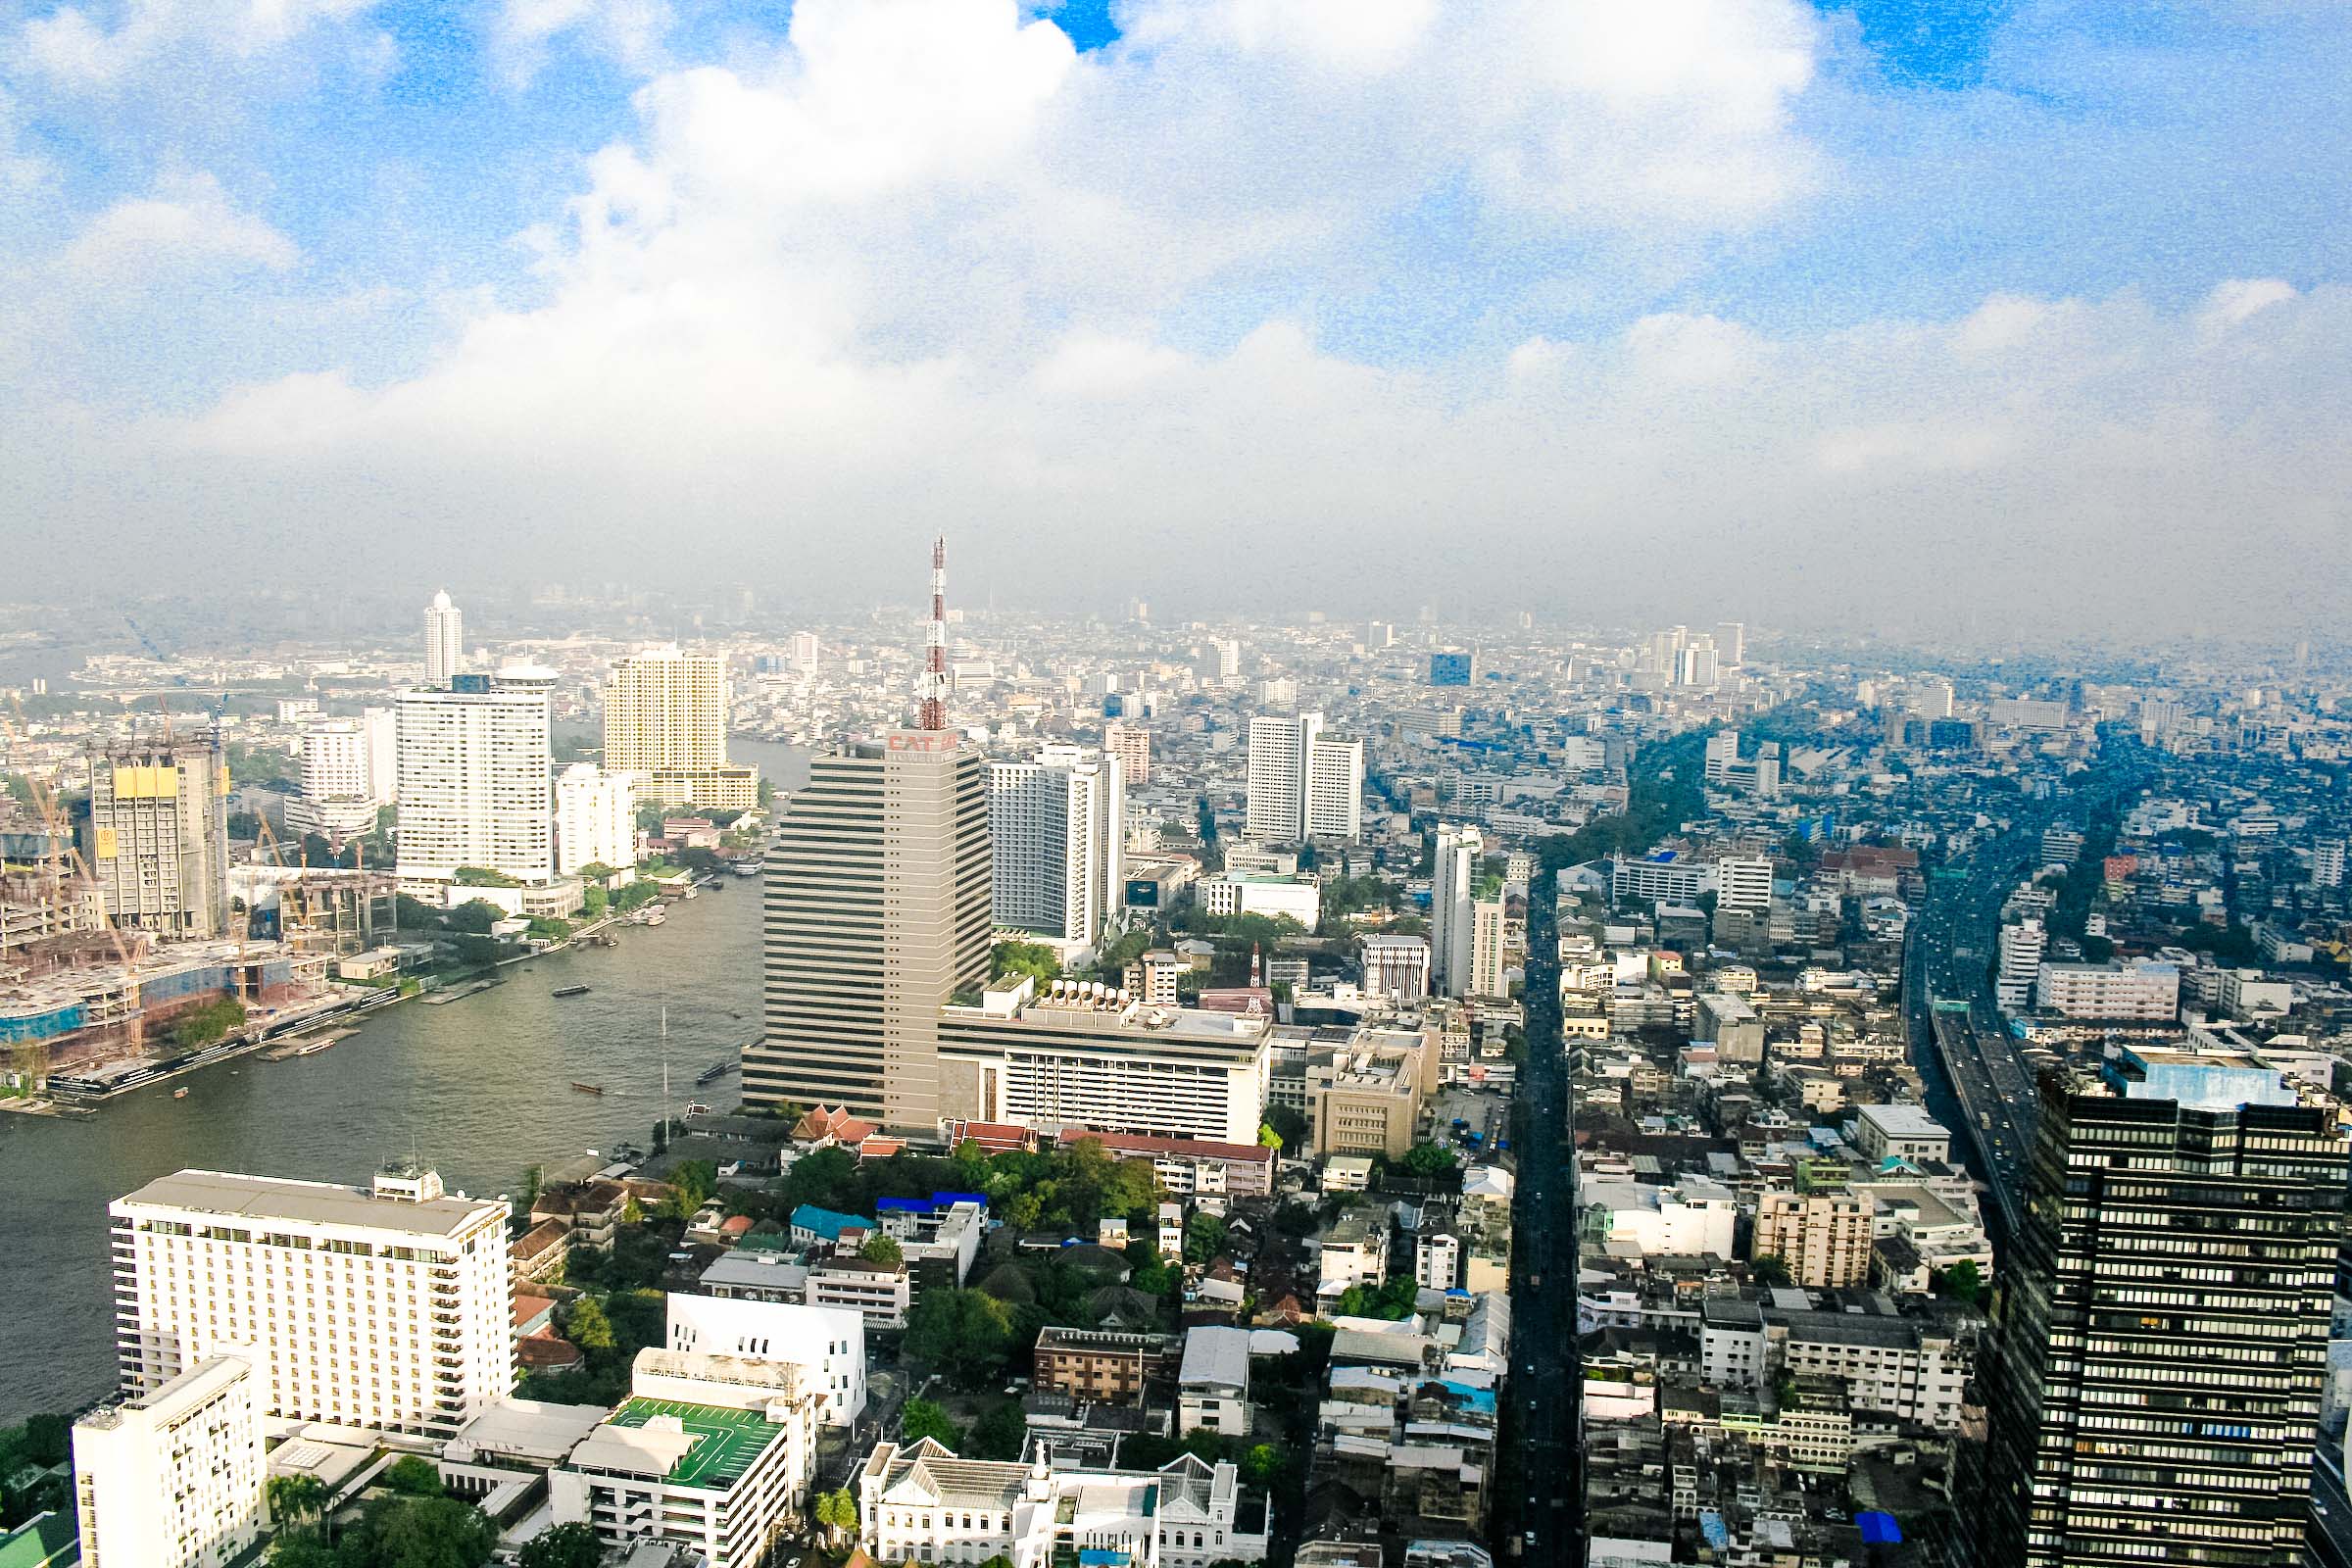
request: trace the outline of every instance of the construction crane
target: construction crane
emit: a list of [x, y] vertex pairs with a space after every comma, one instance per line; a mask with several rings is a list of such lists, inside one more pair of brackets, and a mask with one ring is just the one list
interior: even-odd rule
[[[160, 663], [169, 665], [171, 659], [153, 640], [128, 613], [124, 612], [122, 618], [141, 646], [149, 656]], [[225, 714], [225, 693], [224, 689], [215, 693], [212, 710], [216, 723]], [[185, 688], [193, 688], [193, 684], [185, 674], [174, 672], [171, 677], [174, 685]], [[166, 713], [166, 727], [167, 741], [171, 738], [171, 720], [167, 707]], [[159, 693], [159, 705], [164, 700]]]

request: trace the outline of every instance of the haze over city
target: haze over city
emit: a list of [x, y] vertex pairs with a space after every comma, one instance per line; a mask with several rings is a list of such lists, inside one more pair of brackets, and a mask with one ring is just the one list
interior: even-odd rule
[[0, 1568], [2352, 1568], [2352, 8], [2313, 0], [0, 0]]
[[296, 559], [429, 592], [420, 559], [521, 581], [558, 557], [572, 574], [677, 586], [719, 559], [764, 593], [847, 605], [890, 595], [906, 555], [943, 526], [1006, 605], [1057, 611], [1115, 602], [1138, 569], [1168, 607], [1273, 609], [1311, 583], [1335, 611], [1381, 610], [1404, 564], [1427, 592], [1671, 616], [1682, 592], [1734, 597], [1752, 621], [1827, 628], [1856, 612], [1995, 641], [2053, 619], [2120, 638], [2277, 627], [2321, 634], [2347, 586], [2345, 397], [2348, 37], [2333, 4], [1988, 5], [1701, 0], [1640, 8], [1418, 0], [822, 0], [747, 10], [689, 0], [521, 0], [451, 7], [320, 0], [68, 5], [17, 0], [0, 31], [0, 555], [57, 563], [103, 536], [117, 586], [224, 590]]

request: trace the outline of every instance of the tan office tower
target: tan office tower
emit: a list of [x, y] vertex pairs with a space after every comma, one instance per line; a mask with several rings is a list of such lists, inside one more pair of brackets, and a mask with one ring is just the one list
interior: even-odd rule
[[961, 991], [976, 996], [989, 977], [992, 943], [992, 860], [985, 766], [978, 752], [952, 731], [908, 730], [812, 760], [808, 784], [785, 802], [765, 857], [764, 1039], [744, 1051], [744, 1095], [747, 1102], [841, 1105], [895, 1129], [932, 1133], [937, 1120], [939, 1008]]
[[84, 835], [84, 856], [111, 920], [170, 939], [208, 940], [228, 934], [226, 815], [227, 770], [216, 744], [208, 741], [133, 746], [89, 754], [87, 760], [91, 805]]

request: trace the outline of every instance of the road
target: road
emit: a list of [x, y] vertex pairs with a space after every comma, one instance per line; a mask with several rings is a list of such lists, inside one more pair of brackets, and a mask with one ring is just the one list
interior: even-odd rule
[[2038, 1111], [2037, 1086], [1997, 1005], [1990, 973], [1996, 954], [1999, 912], [2009, 894], [2037, 858], [2040, 834], [2056, 815], [2078, 816], [2136, 788], [2145, 775], [2138, 767], [2124, 767], [2089, 779], [2060, 802], [2026, 808], [2010, 828], [1937, 874], [1907, 936], [1903, 998], [1916, 1057], [1937, 1060], [1961, 1110], [1966, 1146], [1976, 1156], [1970, 1163], [1987, 1184], [2002, 1235], [2013, 1235], [2021, 1212], [2024, 1171]]
[[1528, 956], [1523, 997], [1526, 1015], [1526, 1054], [1518, 1090], [1512, 1276], [1512, 1346], [1493, 1526], [1498, 1555], [1551, 1568], [1570, 1568], [1584, 1561], [1581, 1369], [1577, 1334], [1577, 1265], [1569, 1077], [1560, 1033], [1556, 883], [1549, 872], [1537, 877], [1529, 891]]

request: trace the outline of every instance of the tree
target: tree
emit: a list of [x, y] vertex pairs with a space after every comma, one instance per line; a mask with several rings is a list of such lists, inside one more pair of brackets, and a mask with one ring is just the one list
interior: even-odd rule
[[898, 1240], [884, 1233], [876, 1232], [868, 1237], [859, 1249], [859, 1254], [865, 1261], [897, 1267], [904, 1262], [903, 1249]]
[[1751, 1271], [1758, 1283], [1769, 1288], [1780, 1288], [1788, 1286], [1791, 1282], [1791, 1276], [1785, 1259], [1777, 1254], [1760, 1254], [1751, 1260]]
[[1003, 1372], [1011, 1345], [1011, 1317], [1004, 1303], [975, 1289], [928, 1290], [909, 1316], [903, 1351], [910, 1361], [944, 1373], [965, 1388], [979, 1388], [995, 1381]]
[[576, 1521], [552, 1527], [523, 1544], [517, 1556], [518, 1568], [600, 1568], [604, 1560], [603, 1546], [592, 1526], [585, 1522]]
[[394, 1492], [413, 1496], [429, 1497], [442, 1495], [446, 1489], [437, 1468], [430, 1460], [412, 1454], [397, 1458], [383, 1474], [383, 1484]]
[[46, 1467], [64, 1463], [71, 1455], [71, 1424], [66, 1416], [52, 1412], [31, 1414], [24, 1424], [20, 1447], [24, 1457], [32, 1463]]
[[971, 1427], [964, 1446], [958, 1450], [964, 1457], [987, 1460], [1010, 1461], [1019, 1459], [1026, 1441], [1026, 1421], [1019, 1401], [1008, 1399], [994, 1406]]
[[1434, 1177], [1452, 1172], [1458, 1163], [1452, 1151], [1433, 1142], [1414, 1145], [1400, 1161], [1406, 1173], [1419, 1177]]
[[813, 1506], [815, 1521], [837, 1540], [843, 1535], [857, 1533], [858, 1522], [856, 1501], [845, 1489], [819, 1494]]
[[270, 1477], [265, 1486], [269, 1514], [282, 1532], [313, 1527], [317, 1524], [329, 1498], [329, 1489], [314, 1474], [295, 1472]]
[[1294, 1152], [1301, 1147], [1310, 1130], [1304, 1115], [1293, 1106], [1281, 1104], [1268, 1104], [1266, 1111], [1266, 1124], [1281, 1137], [1282, 1147]]
[[505, 917], [501, 910], [486, 900], [474, 899], [460, 905], [447, 913], [447, 927], [454, 932], [486, 936], [498, 920]]
[[340, 1568], [345, 1560], [314, 1534], [303, 1533], [280, 1533], [272, 1544], [269, 1559], [270, 1568]]
[[687, 1215], [701, 1207], [716, 1192], [717, 1176], [715, 1163], [710, 1159], [685, 1161], [670, 1173], [669, 1181], [678, 1193], [682, 1209]]
[[1283, 1135], [1270, 1124], [1261, 1124], [1257, 1139], [1259, 1147], [1280, 1150], [1284, 1144]]
[[605, 1310], [593, 1297], [582, 1297], [572, 1307], [565, 1325], [566, 1337], [582, 1351], [609, 1350], [614, 1348], [615, 1341], [612, 1324]]
[[906, 1401], [902, 1413], [902, 1441], [909, 1446], [928, 1437], [953, 1449], [960, 1450], [964, 1437], [942, 1405], [930, 1399], [917, 1398]]
[[1282, 1449], [1270, 1444], [1259, 1444], [1248, 1448], [1239, 1460], [1242, 1478], [1250, 1485], [1270, 1489], [1276, 1485], [1288, 1468], [1288, 1459]]
[[1219, 1216], [1204, 1211], [1192, 1214], [1185, 1226], [1184, 1258], [1189, 1263], [1207, 1263], [1222, 1250], [1226, 1235], [1226, 1222]]
[[371, 1568], [483, 1568], [497, 1544], [497, 1530], [475, 1506], [445, 1496], [391, 1496], [370, 1502], [359, 1526], [341, 1543], [340, 1561]]
[[1941, 1272], [1936, 1281], [1936, 1288], [1939, 1293], [1955, 1300], [1973, 1304], [1979, 1299], [1982, 1292], [1982, 1280], [1980, 1267], [1974, 1259], [1962, 1259]]
[[1053, 950], [1040, 944], [1008, 940], [997, 942], [992, 952], [991, 974], [996, 979], [1030, 977], [1042, 985], [1061, 977], [1061, 966]]

